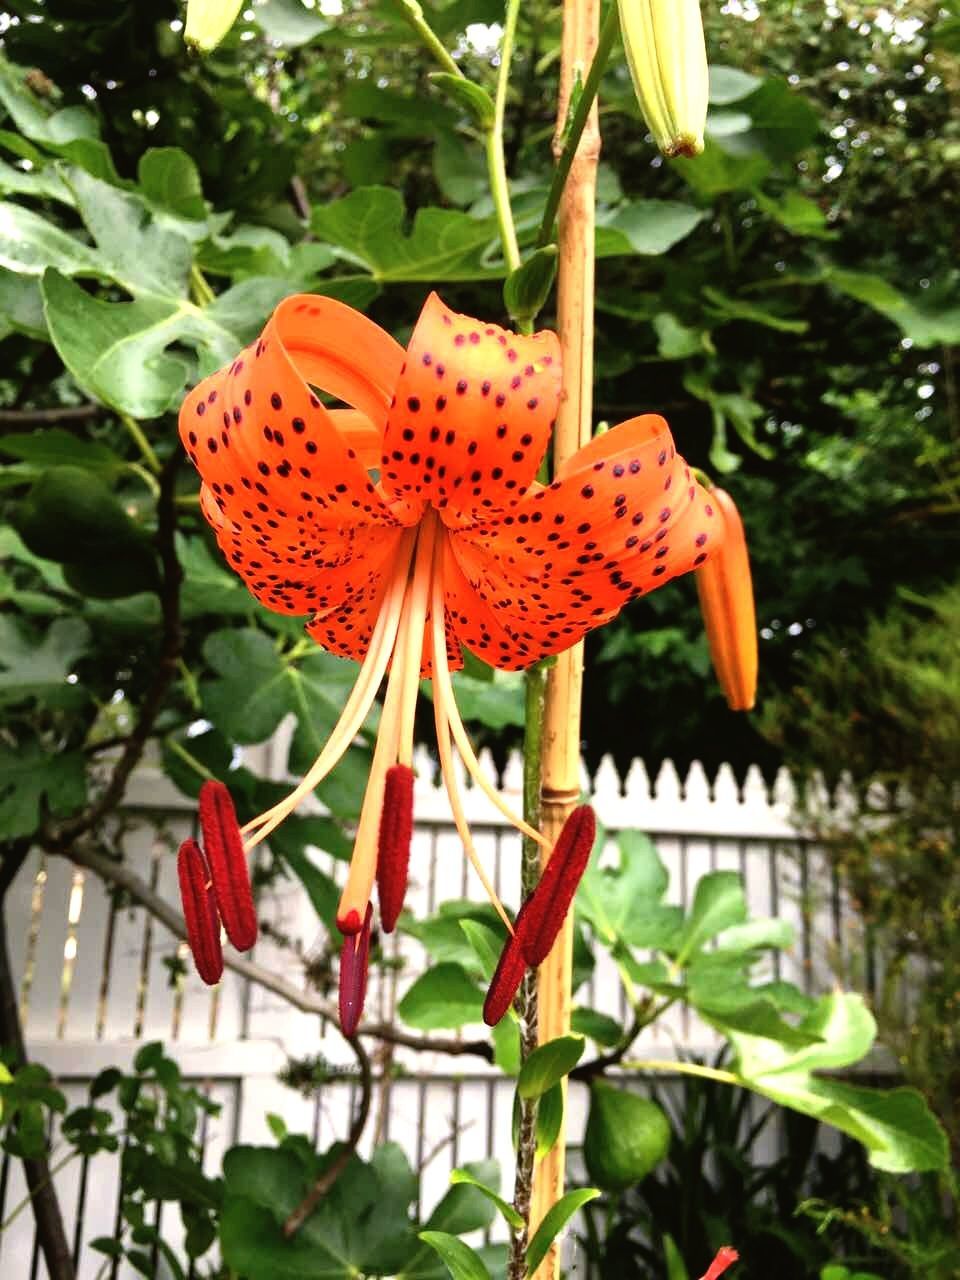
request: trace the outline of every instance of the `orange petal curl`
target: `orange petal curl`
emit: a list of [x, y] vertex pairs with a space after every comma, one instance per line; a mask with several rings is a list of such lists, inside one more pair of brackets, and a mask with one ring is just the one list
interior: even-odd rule
[[757, 630], [750, 564], [742, 522], [737, 507], [728, 493], [717, 487], [710, 490], [708, 501], [716, 509], [724, 529], [724, 540], [719, 555], [697, 570], [696, 579], [701, 609], [713, 664], [719, 683], [731, 710], [742, 711], [753, 709], [755, 700], [758, 665]]
[[415, 502], [420, 510], [428, 499], [443, 515], [445, 523], [455, 526], [515, 506], [531, 486], [550, 437], [559, 402], [561, 374], [559, 340], [548, 330], [526, 338], [451, 311], [435, 294], [430, 294], [413, 332], [384, 434], [382, 462], [384, 487], [389, 494]]
[[[535, 486], [515, 508], [499, 517], [450, 533], [451, 552], [468, 587], [459, 586], [456, 602], [458, 638], [486, 662], [509, 669], [526, 666], [539, 658], [562, 651], [616, 615], [629, 600], [705, 563], [722, 542], [723, 530], [707, 495], [676, 451], [667, 423], [657, 415], [645, 415], [624, 423], [595, 438], [567, 462], [549, 487]], [[480, 598], [486, 611], [470, 610], [468, 593]]]

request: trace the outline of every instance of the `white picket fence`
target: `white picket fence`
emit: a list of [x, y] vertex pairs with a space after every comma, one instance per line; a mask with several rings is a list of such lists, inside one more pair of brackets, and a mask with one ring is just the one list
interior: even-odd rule
[[[323, 1148], [348, 1131], [356, 1086], [347, 1080], [325, 1084], [308, 1100], [276, 1080], [288, 1058], [322, 1055], [335, 1071], [350, 1072], [355, 1060], [336, 1029], [229, 973], [212, 993], [193, 973], [172, 986], [168, 960], [183, 947], [140, 908], [119, 902], [94, 875], [77, 871], [67, 860], [32, 858], [6, 898], [7, 920], [30, 1057], [51, 1069], [73, 1105], [85, 1100], [88, 1082], [106, 1065], [128, 1067], [141, 1043], [161, 1039], [188, 1079], [198, 1082], [223, 1108], [205, 1127], [205, 1167], [215, 1175], [225, 1149], [237, 1142], [272, 1143], [266, 1117], [272, 1112]], [[698, 763], [682, 782], [668, 761], [652, 784], [638, 761], [623, 780], [606, 759], [593, 779], [583, 781], [608, 832], [634, 827], [650, 834], [671, 874], [669, 900], [686, 906], [701, 875], [722, 868], [741, 872], [752, 913], [790, 919], [795, 924], [797, 945], [771, 968], [807, 989], [821, 989], [831, 981], [833, 964], [859, 942], [824, 861], [792, 825], [794, 794], [790, 777], [782, 771], [770, 795], [757, 768], [750, 769], [741, 792], [729, 767], [723, 766], [711, 785]], [[422, 1206], [428, 1211], [448, 1187], [451, 1168], [492, 1155], [503, 1165], [505, 1187], [512, 1176], [511, 1127], [512, 1085], [481, 1059], [395, 1049], [392, 1060], [410, 1074], [378, 1086], [361, 1152], [386, 1138], [401, 1143], [421, 1177]], [[448, 898], [484, 896], [467, 864], [429, 756], [417, 760], [416, 825], [408, 906], [421, 918]], [[190, 807], [159, 772], [143, 769], [133, 780], [124, 849], [126, 859], [161, 896], [177, 902], [175, 850], [194, 822]], [[67, 1166], [55, 1179], [82, 1280], [133, 1275], [111, 1267], [87, 1243], [117, 1230], [118, 1160], [103, 1155]], [[304, 981], [301, 961], [270, 937], [295, 939], [307, 957], [324, 937], [303, 891], [289, 882], [259, 902], [260, 919], [268, 926], [252, 957], [300, 986]], [[468, 788], [465, 798], [478, 849], [505, 901], [516, 906], [518, 839], [482, 793]], [[713, 1055], [719, 1043], [713, 1030], [678, 1008], [642, 1034], [637, 1054], [673, 1058], [679, 1049]], [[371, 987], [366, 1016], [388, 1021], [403, 990], [424, 967], [422, 947], [396, 934], [386, 942], [400, 962], [396, 971]], [[5, 1280], [45, 1280], [47, 1273], [35, 1244], [31, 1215], [26, 1211], [0, 1237], [0, 1275]], [[624, 1000], [615, 968], [601, 956], [581, 1004], [623, 1018]], [[0, 1222], [25, 1195], [20, 1162], [7, 1159], [0, 1169]], [[585, 1119], [586, 1089], [573, 1086], [569, 1106], [571, 1142], [578, 1143]], [[521, 761], [512, 757], [500, 783], [519, 806]], [[280, 777], [285, 745], [280, 741], [256, 751], [274, 776]], [[178, 1212], [167, 1210], [161, 1221], [164, 1237], [176, 1251], [183, 1235]], [[343, 868], [318, 852], [318, 866], [341, 873]], [[160, 1258], [156, 1276], [168, 1275]]]

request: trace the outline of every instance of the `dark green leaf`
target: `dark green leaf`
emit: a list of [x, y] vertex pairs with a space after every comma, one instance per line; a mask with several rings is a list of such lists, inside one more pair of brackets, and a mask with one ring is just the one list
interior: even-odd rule
[[26, 743], [14, 749], [0, 743], [0, 828], [7, 838], [28, 835], [37, 830], [42, 800], [56, 816], [68, 814], [79, 808], [86, 799], [86, 772], [84, 756], [79, 752], [63, 752], [48, 755], [37, 743]]
[[707, 216], [704, 212], [686, 204], [657, 200], [639, 200], [622, 206], [610, 216], [604, 218], [597, 232], [597, 252], [600, 258], [633, 253], [651, 256], [662, 255], [688, 236]]
[[421, 281], [434, 283], [503, 277], [504, 265], [486, 260], [487, 251], [497, 244], [497, 226], [494, 218], [475, 219], [462, 212], [427, 207], [418, 210], [409, 236], [403, 231], [404, 207], [400, 193], [387, 187], [366, 187], [313, 211], [312, 229], [319, 238], [343, 250], [350, 259], [361, 262], [379, 282]]
[[518, 1230], [523, 1226], [523, 1220], [513, 1207], [502, 1199], [496, 1191], [486, 1185], [466, 1169], [454, 1169], [451, 1174], [451, 1184], [457, 1185], [463, 1184], [475, 1187], [494, 1204], [508, 1224]]
[[428, 970], [417, 979], [399, 1002], [398, 1013], [404, 1022], [421, 1030], [455, 1029], [468, 1024], [482, 1022], [483, 994], [462, 966], [455, 963], [441, 963]]
[[518, 321], [532, 321], [544, 307], [552, 289], [557, 269], [557, 245], [551, 244], [537, 250], [519, 267], [508, 276], [504, 284], [504, 303], [510, 315]]
[[600, 1192], [593, 1188], [581, 1188], [565, 1194], [551, 1206], [529, 1244], [526, 1259], [528, 1276], [533, 1275], [546, 1255], [553, 1241], [569, 1220], [582, 1206], [599, 1196]]
[[443, 1232], [433, 1231], [422, 1231], [418, 1237], [435, 1250], [443, 1261], [453, 1280], [491, 1280], [489, 1272], [483, 1262], [473, 1250], [454, 1236]]
[[583, 1054], [585, 1042], [582, 1036], [569, 1035], [556, 1038], [538, 1047], [528, 1056], [521, 1069], [518, 1081], [518, 1091], [522, 1099], [529, 1099], [540, 1097], [567, 1075]]

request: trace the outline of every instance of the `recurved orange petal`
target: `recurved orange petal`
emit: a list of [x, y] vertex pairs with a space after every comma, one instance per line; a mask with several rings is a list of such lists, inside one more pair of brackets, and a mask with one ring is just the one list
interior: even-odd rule
[[[630, 600], [703, 563], [724, 535], [714, 507], [676, 450], [667, 423], [655, 414], [630, 420], [596, 438], [568, 461], [548, 488], [536, 486], [517, 507], [498, 520], [490, 520], [450, 534], [452, 551], [469, 585], [505, 631], [531, 655], [521, 665], [562, 650], [614, 616]], [[496, 652], [482, 646], [475, 651], [487, 661], [496, 661]], [[476, 627], [459, 628], [469, 648]]]
[[751, 571], [742, 521], [733, 499], [722, 489], [715, 487], [710, 492], [710, 500], [724, 526], [725, 538], [721, 553], [697, 570], [696, 577], [699, 598], [713, 664], [718, 680], [731, 710], [751, 710], [755, 702], [758, 668], [757, 629]]
[[[280, 304], [257, 342], [224, 369], [204, 380], [186, 399], [179, 418], [182, 441], [203, 478], [201, 505], [227, 558], [257, 598], [274, 611], [316, 615], [317, 638], [335, 652], [362, 658], [370, 630], [370, 614], [383, 591], [382, 571], [399, 540], [403, 512], [393, 513], [366, 469], [376, 463], [393, 385], [403, 361], [403, 348], [364, 316], [331, 299], [297, 294]], [[355, 406], [328, 411], [318, 396], [321, 391]]]
[[430, 295], [414, 330], [396, 388], [396, 400], [387, 420], [382, 455], [383, 483], [387, 494], [421, 504], [428, 499], [442, 514], [445, 523], [455, 526], [515, 505], [526, 494], [533, 481], [550, 436], [559, 400], [561, 370], [558, 338], [548, 331], [526, 338], [451, 311], [434, 293]]

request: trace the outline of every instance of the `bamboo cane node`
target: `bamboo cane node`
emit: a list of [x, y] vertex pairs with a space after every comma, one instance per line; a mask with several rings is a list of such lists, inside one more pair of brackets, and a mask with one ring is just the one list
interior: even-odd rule
[[572, 805], [578, 801], [581, 793], [579, 787], [556, 788], [544, 786], [541, 790], [542, 803], [559, 806]]

